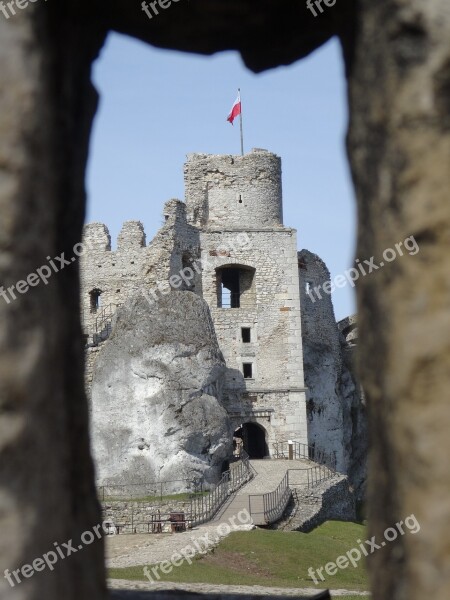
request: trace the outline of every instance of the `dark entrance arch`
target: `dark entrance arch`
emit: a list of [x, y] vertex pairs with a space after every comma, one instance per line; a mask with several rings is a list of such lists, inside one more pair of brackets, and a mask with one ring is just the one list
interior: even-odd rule
[[263, 427], [256, 423], [249, 422], [244, 424], [236, 430], [235, 437], [241, 437], [243, 441], [243, 445], [244, 449], [248, 454], [251, 459], [262, 459], [269, 455], [266, 439], [266, 432]]

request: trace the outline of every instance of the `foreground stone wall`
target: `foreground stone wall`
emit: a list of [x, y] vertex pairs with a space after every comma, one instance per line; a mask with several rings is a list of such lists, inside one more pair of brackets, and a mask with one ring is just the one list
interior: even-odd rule
[[[112, 590], [110, 594], [110, 600], [184, 600], [203, 600], [206, 598], [209, 600], [260, 600], [261, 596], [259, 592], [255, 594], [241, 593], [247, 590], [241, 585], [241, 591], [237, 590], [232, 593], [228, 592], [222, 593], [216, 591], [215, 586], [209, 585], [203, 585], [201, 593], [193, 590], [185, 591], [181, 590], [173, 591], [148, 591], [116, 590]], [[296, 596], [298, 600], [331, 600], [330, 592], [326, 591], [308, 597], [302, 596]], [[289, 600], [292, 596], [285, 596], [276, 594], [276, 596], [268, 596], [281, 600]], [[122, 587], [125, 584], [132, 588], [133, 584], [129, 584], [121, 582]], [[187, 588], [192, 586], [186, 585]]]
[[18, 573], [20, 584], [13, 576], [11, 585], [4, 576], [5, 570], [16, 570], [55, 549], [55, 542], [61, 545], [71, 540], [78, 546], [82, 534], [101, 524], [101, 515], [95, 492], [93, 467], [89, 451], [87, 408], [83, 380], [83, 356], [79, 315], [79, 283], [76, 261], [51, 278], [47, 285], [42, 282], [27, 288], [26, 279], [48, 262], [47, 257], [74, 257], [73, 248], [80, 241], [85, 202], [84, 177], [91, 125], [96, 106], [96, 97], [90, 82], [90, 66], [103, 42], [104, 35], [95, 31], [95, 16], [90, 22], [90, 35], [81, 34], [80, 13], [75, 11], [69, 23], [62, 18], [56, 25], [41, 2], [41, 10], [33, 3], [7, 20], [2, 13], [0, 22], [0, 286], [11, 287], [21, 281], [26, 285], [13, 301], [0, 300], [0, 597], [8, 600], [106, 598], [102, 543], [100, 539], [65, 560], [59, 560], [57, 567], [30, 574], [30, 569]]
[[359, 218], [358, 257], [374, 257], [379, 264], [384, 250], [413, 235], [421, 251], [414, 256], [405, 256], [361, 280], [358, 287], [359, 368], [370, 415], [370, 437], [372, 444], [369, 485], [370, 534], [381, 538], [385, 529], [414, 513], [421, 526], [420, 534], [402, 536], [369, 559], [375, 598], [395, 600], [433, 598], [444, 600], [450, 596], [450, 504], [448, 500], [450, 465], [448, 460], [450, 411], [448, 396], [450, 385], [450, 302], [449, 272], [450, 208], [449, 200], [450, 178], [450, 4], [445, 0], [410, 0], [406, 2], [361, 0], [356, 46], [349, 72], [351, 118], [349, 138], [349, 151], [358, 199]]

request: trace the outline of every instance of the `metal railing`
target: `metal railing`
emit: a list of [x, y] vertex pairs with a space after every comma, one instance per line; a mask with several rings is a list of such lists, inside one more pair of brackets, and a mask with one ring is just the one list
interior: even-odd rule
[[112, 326], [113, 320], [117, 310], [121, 305], [110, 304], [101, 309], [100, 313], [95, 320], [95, 332], [93, 335], [93, 343], [96, 345], [109, 338], [112, 331]]
[[318, 464], [327, 466], [329, 469], [336, 470], [336, 456], [328, 454], [322, 450], [318, 449], [314, 446], [294, 441], [290, 442], [276, 442], [273, 444], [274, 452], [274, 459], [307, 460], [318, 463]]
[[[303, 486], [306, 484], [307, 489], [314, 487], [322, 482], [332, 478], [335, 476], [336, 472], [324, 465], [316, 466], [304, 469], [289, 469], [287, 473], [289, 477], [289, 486]], [[296, 475], [301, 475], [296, 479]]]
[[129, 534], [146, 533], [151, 534], [184, 532], [192, 526], [188, 515], [183, 512], [178, 512], [162, 513], [159, 511], [147, 514], [144, 518], [142, 515], [131, 510], [128, 518], [121, 521], [116, 521], [111, 517], [106, 517], [104, 521], [106, 529], [109, 534]]
[[221, 479], [218, 484], [211, 489], [208, 494], [192, 500], [191, 507], [190, 520], [193, 526], [202, 524], [212, 519], [223, 505], [232, 493], [236, 491], [246, 483], [253, 477], [253, 473], [249, 459], [248, 454], [243, 451], [241, 454], [241, 460], [223, 474]]
[[[303, 469], [288, 469], [283, 479], [275, 491], [263, 494], [249, 496], [249, 510], [251, 515], [262, 524], [269, 524], [275, 522], [281, 518], [292, 496], [291, 486], [305, 485], [307, 489], [311, 488], [326, 480], [330, 479], [336, 475], [336, 461], [335, 457], [306, 444], [293, 441], [274, 443], [274, 459], [308, 460], [319, 464]], [[294, 478], [301, 473], [300, 481]]]
[[284, 512], [288, 504], [292, 494], [289, 484], [289, 473], [287, 472], [285, 476], [275, 491], [261, 495], [249, 495], [249, 509], [250, 515], [254, 518], [255, 522], [264, 523], [271, 523], [280, 519]]
[[229, 293], [222, 293], [222, 297], [220, 300], [220, 308], [240, 308], [241, 302], [241, 292], [231, 292]]
[[247, 295], [244, 293], [236, 293], [232, 293], [227, 295], [222, 295], [222, 298], [219, 298], [218, 304], [218, 308], [227, 309], [254, 309], [256, 306], [256, 299], [254, 295]]
[[[102, 486], [99, 490], [99, 499], [105, 502], [118, 500], [134, 502], [130, 508], [128, 517], [122, 522], [113, 523], [111, 518], [106, 520], [111, 521], [111, 528], [115, 529], [117, 533], [161, 533], [167, 531], [179, 531], [199, 525], [212, 519], [231, 495], [251, 479], [255, 475], [247, 453], [243, 451], [239, 460], [231, 464], [229, 470], [224, 473], [217, 484], [205, 492], [206, 484], [200, 480], [184, 480], [115, 486]], [[182, 523], [182, 530], [179, 522], [172, 520], [172, 513], [162, 513], [158, 508], [158, 504], [169, 504], [173, 502], [179, 505], [184, 504]], [[185, 502], [182, 498], [183, 494], [176, 494], [173, 490], [176, 484], [187, 490]], [[148, 511], [144, 519], [142, 516], [143, 511]]]

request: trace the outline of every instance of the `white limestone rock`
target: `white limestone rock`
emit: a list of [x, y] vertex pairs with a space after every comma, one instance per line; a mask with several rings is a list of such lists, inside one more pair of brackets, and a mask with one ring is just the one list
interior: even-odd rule
[[[215, 481], [220, 474], [222, 463], [230, 456], [232, 435], [228, 416], [221, 403], [221, 388], [225, 364], [218, 346], [207, 304], [192, 292], [173, 292], [152, 303], [141, 293], [132, 296], [118, 312], [113, 333], [100, 354], [94, 368], [92, 390], [93, 453], [96, 461], [99, 484], [124, 484], [191, 479], [204, 476], [207, 481]], [[180, 482], [173, 484], [173, 491], [180, 491]]]

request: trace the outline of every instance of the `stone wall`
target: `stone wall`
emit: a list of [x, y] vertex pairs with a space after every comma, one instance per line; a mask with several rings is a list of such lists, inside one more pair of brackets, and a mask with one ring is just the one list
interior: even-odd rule
[[288, 531], [298, 531], [306, 533], [328, 520], [352, 521], [356, 519], [356, 499], [347, 476], [336, 474], [335, 476], [309, 488], [302, 486], [292, 486], [293, 496], [286, 510], [282, 520], [275, 524], [272, 528]]
[[[111, 250], [111, 239], [107, 227], [100, 223], [87, 224], [84, 229], [83, 242], [85, 251], [81, 260], [81, 283], [82, 314], [85, 332], [90, 342], [94, 333], [100, 334], [105, 324], [102, 320], [103, 310], [111, 306], [111, 315], [130, 295], [144, 288], [155, 300], [163, 294], [170, 291], [169, 279], [183, 268], [196, 261], [199, 256], [199, 239], [198, 232], [187, 224], [185, 203], [175, 200], [166, 202], [163, 212], [165, 221], [150, 245], [146, 246], [146, 237], [142, 224], [137, 221], [125, 222], [118, 237], [117, 250]], [[201, 279], [198, 272], [194, 271], [194, 277], [190, 283], [191, 291], [201, 292]], [[92, 293], [100, 294], [100, 303], [98, 307], [93, 306]]]
[[317, 486], [308, 490], [297, 490], [297, 502], [298, 510], [295, 519], [296, 523], [295, 530], [306, 533], [310, 531], [328, 520], [353, 521], [356, 519], [356, 508], [355, 495], [353, 494], [347, 477], [338, 478], [323, 482]]
[[[102, 2], [71, 1], [35, 3], [0, 21], [1, 94], [0, 99], [2, 190], [0, 232], [2, 286], [12, 285], [34, 270], [42, 258], [70, 251], [80, 240], [85, 204], [84, 185], [89, 139], [97, 98], [90, 81], [92, 66], [109, 31], [114, 30], [166, 48], [210, 54], [225, 50], [240, 50], [245, 63], [256, 71], [293, 63], [338, 34], [342, 43], [349, 89], [350, 129], [347, 142], [358, 203], [359, 226], [358, 256], [381, 256], [385, 248], [413, 234], [420, 245], [420, 256], [398, 261], [358, 283], [361, 341], [358, 360], [370, 409], [372, 452], [370, 496], [370, 535], [378, 535], [413, 511], [421, 525], [421, 535], [400, 537], [384, 551], [374, 553], [370, 564], [375, 597], [392, 600], [450, 597], [449, 504], [445, 501], [448, 484], [448, 391], [450, 378], [448, 256], [449, 222], [448, 206], [450, 137], [449, 132], [450, 14], [447, 0], [404, 0], [341, 2], [315, 20], [303, 3], [290, 2], [282, 12], [275, 0], [260, 3], [260, 10], [254, 11], [254, 0], [202, 0], [176, 5], [149, 26], [138, 3], [131, 10], [129, 0], [118, 0], [105, 8]], [[28, 563], [50, 549], [54, 541], [75, 538], [94, 524], [99, 516], [88, 449], [88, 422], [83, 388], [78, 276], [75, 268], [66, 270], [52, 283], [0, 308], [1, 432], [0, 446], [1, 568]], [[2, 577], [0, 591], [15, 599], [105, 598], [101, 547], [93, 544], [52, 571], [33, 577], [12, 590]]]
[[[268, 432], [269, 451], [273, 441], [285, 441], [291, 437], [306, 442], [306, 417], [299, 294], [296, 254], [296, 231], [284, 228], [270, 231], [247, 231], [248, 243], [240, 247], [233, 243], [237, 236], [243, 234], [241, 230], [227, 231], [220, 233], [205, 231], [201, 233], [202, 251], [208, 260], [203, 263], [203, 294], [210, 308], [219, 343], [228, 367], [225, 384], [225, 401], [232, 411], [245, 416], [253, 411], [256, 419]], [[249, 297], [241, 296], [241, 309], [227, 309], [218, 307], [217, 292], [217, 269], [232, 266], [254, 268], [254, 294]], [[243, 363], [252, 363], [253, 377], [244, 380]], [[251, 329], [251, 343], [243, 343], [241, 331], [243, 327]], [[264, 415], [272, 410], [269, 428]], [[230, 248], [225, 254], [219, 250], [224, 246]]]
[[[118, 534], [143, 533], [149, 533], [149, 524], [152, 520], [161, 518], [166, 519], [171, 512], [182, 512], [189, 516], [191, 505], [190, 501], [177, 501], [173, 501], [160, 503], [138, 502], [106, 501], [101, 503], [103, 521], [111, 522], [115, 527], [119, 529]], [[170, 531], [170, 526], [165, 525], [164, 529]]]
[[255, 149], [250, 153], [242, 156], [232, 156], [196, 154], [190, 154], [185, 165], [185, 185], [189, 222], [201, 228], [206, 227], [224, 229], [228, 227], [246, 229], [281, 226], [282, 222], [281, 161], [279, 157], [264, 150]]
[[[243, 157], [229, 156], [190, 155], [185, 167], [186, 196], [188, 219], [201, 228], [203, 279], [203, 295], [210, 308], [219, 343], [228, 367], [225, 383], [225, 401], [236, 424], [248, 421], [257, 422], [265, 431], [270, 453], [273, 441], [285, 441], [291, 437], [306, 442], [306, 415], [303, 371], [300, 305], [298, 286], [296, 231], [282, 225], [281, 161], [277, 156], [264, 150], [254, 150]], [[225, 269], [234, 267], [249, 277], [248, 285], [243, 284], [239, 308], [227, 309], [220, 303], [220, 283]], [[242, 340], [241, 328], [250, 328], [250, 343]], [[244, 363], [251, 364], [252, 377], [244, 378]]]
[[[107, 598], [102, 541], [98, 539], [66, 560], [60, 560], [55, 568], [33, 573], [32, 562], [71, 539], [77, 547], [82, 535], [100, 524], [101, 516], [95, 492], [93, 464], [89, 451], [88, 414], [83, 381], [83, 349], [79, 319], [79, 285], [77, 263], [73, 262], [49, 280], [21, 290], [14, 301], [0, 300], [0, 598], [9, 600]], [[0, 17], [0, 285], [7, 288], [25, 280], [52, 257], [73, 257], [74, 246], [80, 241], [85, 199], [84, 180], [90, 129], [95, 111], [97, 98], [90, 82], [90, 66], [103, 42], [105, 33], [95, 32], [94, 17], [88, 34], [79, 9], [74, 11], [70, 19], [53, 21], [54, 10], [67, 11], [69, 2], [57, 5], [44, 2], [16, 5], [16, 13]], [[20, 577], [9, 582], [3, 575], [7, 569]]]

